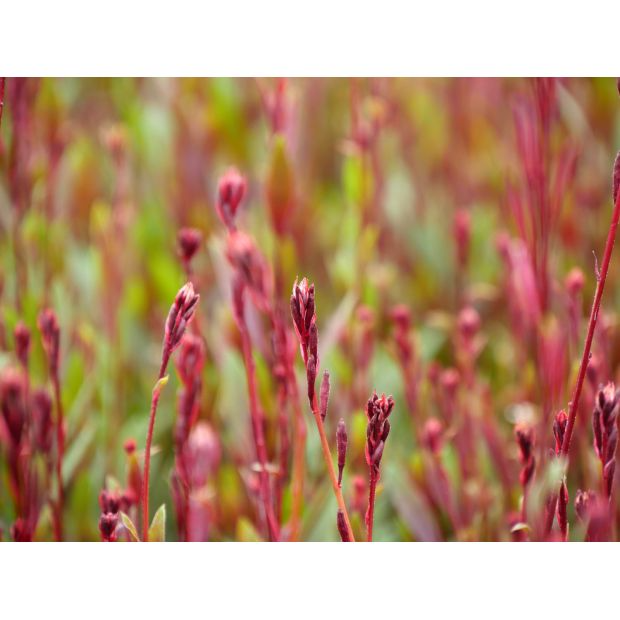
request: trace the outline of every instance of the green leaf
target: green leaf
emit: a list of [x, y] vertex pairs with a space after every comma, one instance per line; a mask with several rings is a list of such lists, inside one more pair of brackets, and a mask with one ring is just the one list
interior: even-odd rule
[[155, 514], [148, 532], [148, 542], [165, 542], [165, 527], [166, 513], [165, 504], [162, 504]]
[[153, 389], [153, 394], [158, 395], [160, 394], [164, 386], [168, 383], [169, 377], [170, 376], [166, 375], [165, 376], [158, 380]]
[[237, 523], [237, 539], [241, 542], [259, 542], [263, 541], [260, 535], [252, 523], [245, 517], [241, 517]]
[[120, 513], [122, 522], [124, 526], [129, 532], [134, 541], [135, 542], [139, 542], [139, 539], [135, 525], [129, 516], [125, 513], [121, 511]]

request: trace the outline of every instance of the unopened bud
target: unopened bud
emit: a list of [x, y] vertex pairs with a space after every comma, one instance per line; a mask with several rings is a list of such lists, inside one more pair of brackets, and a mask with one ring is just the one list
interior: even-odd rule
[[324, 371], [323, 376], [321, 383], [320, 390], [320, 413], [322, 421], [324, 421], [326, 417], [328, 408], [329, 395], [330, 391], [330, 377], [328, 371]]
[[341, 418], [338, 423], [336, 437], [338, 464], [338, 485], [341, 486], [343, 472], [345, 465], [348, 439], [344, 419]]
[[234, 220], [240, 203], [244, 196], [246, 189], [246, 181], [235, 168], [231, 168], [220, 178], [218, 189], [218, 198], [216, 204], [216, 210], [221, 220], [227, 228], [231, 229], [234, 225]]
[[341, 537], [341, 542], [351, 542], [350, 539], [348, 529], [347, 530], [344, 514], [342, 510], [338, 510], [337, 517], [337, 525], [339, 533]]

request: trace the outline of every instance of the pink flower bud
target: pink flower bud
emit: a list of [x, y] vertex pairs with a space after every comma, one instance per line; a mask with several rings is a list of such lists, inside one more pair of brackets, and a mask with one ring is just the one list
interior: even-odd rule
[[191, 488], [198, 489], [204, 486], [210, 477], [214, 475], [219, 465], [221, 458], [221, 450], [220, 441], [217, 435], [211, 426], [205, 422], [198, 422], [189, 435], [188, 441], [185, 450], [185, 455], [187, 464], [189, 483]]
[[165, 325], [164, 346], [163, 344], [164, 352], [162, 356], [162, 368], [164, 373], [170, 356], [180, 344], [182, 338], [185, 332], [186, 327], [193, 317], [197, 303], [199, 299], [199, 295], [195, 293], [192, 283], [188, 282], [178, 292], [169, 312]]
[[228, 229], [234, 228], [234, 220], [240, 203], [244, 196], [246, 189], [246, 181], [235, 168], [231, 168], [220, 178], [218, 189], [218, 196], [216, 204], [216, 209], [220, 219]]
[[194, 228], [182, 228], [178, 233], [177, 239], [178, 253], [184, 265], [188, 268], [191, 261], [202, 244], [203, 238], [202, 232]]
[[477, 311], [472, 307], [466, 307], [458, 314], [457, 324], [459, 332], [464, 339], [469, 340], [476, 335], [480, 327], [480, 317]]
[[579, 294], [582, 290], [585, 282], [585, 278], [583, 273], [581, 269], [575, 267], [570, 271], [566, 277], [565, 282], [565, 286], [568, 293], [573, 297]]
[[443, 440], [443, 428], [441, 422], [435, 418], [429, 418], [425, 424], [422, 432], [421, 441], [425, 448], [429, 450], [432, 454], [437, 455], [440, 453]]

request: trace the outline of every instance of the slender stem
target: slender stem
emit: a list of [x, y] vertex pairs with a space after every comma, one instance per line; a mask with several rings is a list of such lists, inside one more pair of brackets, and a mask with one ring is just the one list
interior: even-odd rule
[[300, 403], [296, 382], [293, 394], [294, 403], [293, 450], [292, 495], [292, 501], [290, 527], [290, 541], [296, 541], [299, 536], [299, 531], [303, 501], [303, 487], [305, 467], [305, 455], [306, 427]]
[[342, 493], [342, 491], [338, 484], [338, 479], [336, 474], [330, 449], [323, 423], [319, 410], [316, 394], [314, 394], [312, 404], [312, 410], [319, 433], [324, 459], [326, 463], [329, 475], [339, 508], [344, 515], [345, 523], [349, 536], [350, 542], [355, 542], [355, 539]]
[[162, 359], [162, 365], [156, 386], [153, 391], [149, 419], [145, 450], [142, 492], [142, 538], [144, 542], [148, 541], [149, 515], [149, 492], [150, 464], [151, 450], [156, 412], [161, 392], [159, 381], [163, 378], [167, 363], [167, 358], [165, 365]]
[[[605, 247], [603, 260], [600, 271], [597, 275], [597, 285], [590, 315], [584, 347], [573, 396], [569, 406], [568, 420], [560, 454], [565, 457], [569, 456], [570, 445], [577, 414], [579, 402], [591, 353], [592, 342], [600, 308], [602, 296], [613, 250], [618, 224], [620, 220], [620, 191], [616, 199]], [[555, 493], [551, 499], [545, 525], [545, 537], [550, 533], [559, 494]]]
[[239, 326], [242, 342], [242, 347], [248, 387], [251, 420], [257, 458], [260, 468], [260, 487], [261, 499], [263, 503], [269, 539], [273, 541], [278, 540], [278, 529], [272, 507], [270, 495], [269, 474], [267, 470], [268, 461], [263, 424], [263, 416], [259, 406], [255, 366], [253, 358], [250, 339], [245, 322], [240, 316]]
[[290, 541], [298, 540], [303, 502], [303, 492], [305, 469], [305, 451], [307, 431], [302, 409], [297, 381], [293, 365], [287, 355], [287, 379], [290, 397], [293, 405], [294, 414], [293, 425], [293, 456], [291, 490], [292, 494], [292, 500], [290, 524]]
[[4, 106], [5, 86], [6, 82], [6, 77], [2, 77], [1, 79], [0, 77], [0, 127], [1, 129], [2, 118]]
[[522, 505], [521, 514], [521, 519], [522, 523], [527, 523], [527, 504], [528, 490], [528, 486], [524, 484], [523, 489]]
[[284, 485], [287, 477], [287, 473], [290, 445], [288, 434], [288, 425], [286, 386], [279, 384], [277, 398], [278, 418], [279, 448], [279, 456], [278, 473], [275, 480], [274, 496], [275, 516], [279, 524], [282, 520], [282, 506]]
[[366, 519], [367, 523], [367, 542], [372, 542], [373, 537], [374, 510], [377, 478], [377, 474], [373, 465], [370, 468], [369, 497]]
[[58, 495], [55, 509], [54, 528], [57, 541], [61, 541], [63, 536], [62, 527], [62, 518], [64, 498], [64, 494], [62, 474], [62, 466], [64, 455], [64, 418], [58, 373], [56, 371], [52, 378], [54, 394], [56, 404], [57, 416], [56, 430], [57, 440], [56, 474], [58, 487]]

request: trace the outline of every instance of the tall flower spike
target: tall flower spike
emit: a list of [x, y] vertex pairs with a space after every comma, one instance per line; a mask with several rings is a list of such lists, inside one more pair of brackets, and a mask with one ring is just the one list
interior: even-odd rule
[[369, 467], [369, 500], [366, 514], [367, 536], [367, 541], [371, 543], [373, 534], [374, 509], [376, 488], [380, 475], [379, 469], [386, 441], [390, 431], [390, 424], [388, 418], [394, 408], [394, 401], [392, 396], [386, 397], [384, 393], [380, 398], [375, 391], [372, 398], [368, 400], [366, 412], [368, 420], [367, 431], [367, 438], [365, 450], [366, 460]]
[[199, 297], [194, 291], [192, 283], [188, 282], [178, 292], [169, 312], [165, 325], [161, 363], [158, 380], [153, 390], [145, 447], [142, 491], [142, 530], [143, 540], [147, 540], [148, 536], [149, 512], [149, 485], [151, 448], [157, 408], [162, 388], [167, 382], [168, 378], [165, 374], [170, 357], [174, 351], [178, 347], [185, 332], [186, 327], [193, 317]]
[[317, 371], [319, 366], [318, 349], [318, 332], [316, 324], [314, 285], [309, 283], [304, 277], [300, 283], [295, 280], [290, 301], [291, 313], [295, 330], [300, 344], [300, 349], [307, 376], [309, 402], [321, 442], [321, 446], [325, 463], [339, 508], [342, 515], [338, 525], [344, 527], [348, 540], [355, 541], [342, 491], [335, 470], [331, 451], [325, 430], [323, 420], [326, 414], [329, 390], [329, 375], [324, 375], [321, 387], [321, 403], [318, 402], [315, 391], [315, 383]]
[[234, 168], [230, 168], [221, 178], [219, 182], [216, 209], [220, 219], [226, 227], [230, 230], [234, 229], [234, 221], [239, 205], [245, 194], [246, 188], [246, 182], [243, 176]]
[[[561, 453], [566, 456], [568, 455], [584, 381], [591, 356], [591, 349], [605, 285], [613, 251], [617, 229], [620, 222], [620, 202], [616, 193], [614, 197], [614, 205], [600, 270], [597, 276], [597, 283], [587, 328], [583, 351], [568, 415], [568, 420], [564, 440], [562, 446]], [[545, 522], [544, 532], [547, 536], [551, 530], [553, 511], [549, 510]], [[557, 494], [552, 497], [550, 502], [553, 507], [557, 501]], [[614, 176], [616, 176], [618, 161], [618, 156], [614, 165]]]

